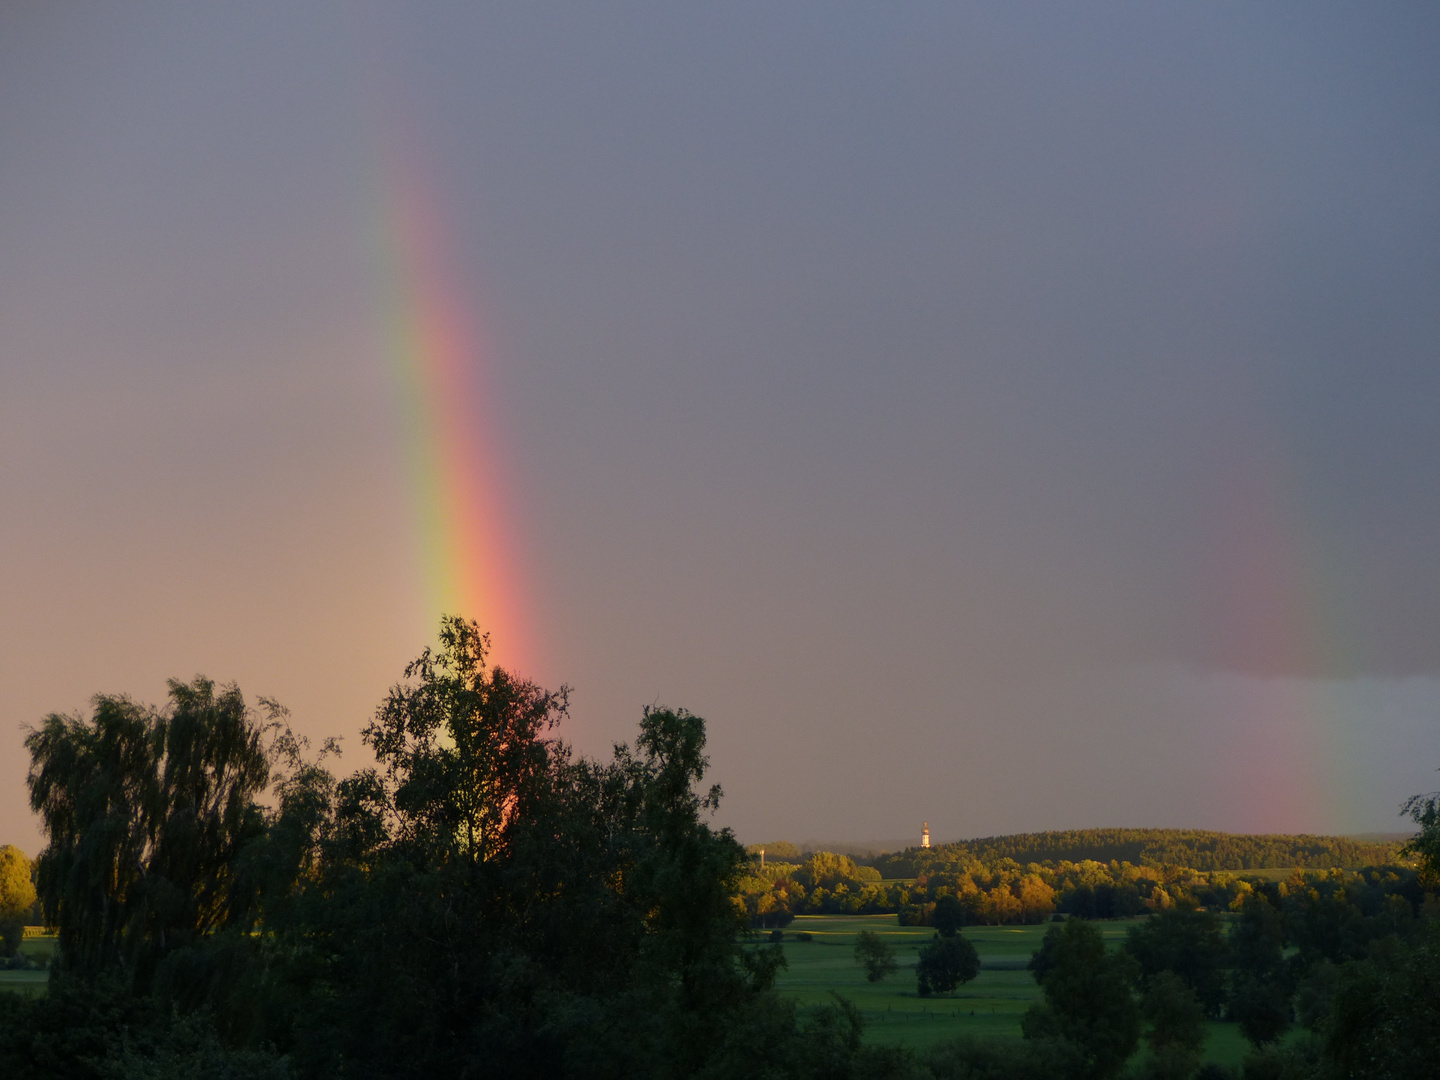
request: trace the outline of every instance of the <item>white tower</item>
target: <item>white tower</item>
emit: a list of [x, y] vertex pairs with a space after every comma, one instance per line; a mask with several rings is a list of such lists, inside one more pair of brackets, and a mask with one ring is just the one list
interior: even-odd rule
[[928, 826], [928, 821], [922, 823], [922, 833], [920, 846], [923, 848], [928, 848], [931, 846], [930, 841], [930, 832]]

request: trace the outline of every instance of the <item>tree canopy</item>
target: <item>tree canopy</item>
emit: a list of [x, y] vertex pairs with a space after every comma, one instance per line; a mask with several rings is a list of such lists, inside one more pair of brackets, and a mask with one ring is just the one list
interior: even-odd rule
[[1225, 1001], [1225, 975], [1229, 957], [1219, 918], [1213, 912], [1174, 908], [1160, 912], [1130, 929], [1127, 934], [1126, 949], [1138, 962], [1142, 989], [1161, 973], [1170, 973], [1180, 978], [1195, 995], [1209, 1016], [1219, 1018]]
[[1141, 1029], [1140, 1009], [1131, 989], [1138, 973], [1136, 961], [1124, 952], [1107, 952], [1100, 931], [1088, 921], [1072, 919], [1050, 929], [1028, 966], [1044, 994], [1044, 1004], [1032, 1006], [1023, 1019], [1022, 1029], [1026, 1039], [1056, 1039], [1073, 1047], [1085, 1064], [1085, 1075], [1099, 1079], [1116, 1075], [1137, 1047]]
[[855, 961], [865, 969], [867, 981], [874, 983], [881, 981], [897, 969], [894, 949], [874, 931], [864, 930], [857, 935], [854, 950]]
[[36, 892], [33, 885], [30, 860], [17, 848], [12, 845], [0, 846], [0, 955], [13, 954], [22, 936], [25, 919], [36, 902]]
[[1402, 813], [1408, 815], [1421, 829], [1416, 836], [1405, 845], [1404, 852], [1419, 859], [1422, 878], [1428, 888], [1440, 888], [1440, 791], [1413, 796], [1402, 805]]
[[979, 957], [974, 945], [967, 939], [957, 933], [946, 935], [936, 933], [935, 939], [920, 949], [917, 964], [917, 989], [920, 996], [952, 993], [962, 984], [975, 978], [979, 970]]
[[41, 898], [60, 935], [48, 997], [0, 1001], [0, 1073], [14, 1077], [201, 1075], [387, 1078], [480, 1075], [545, 1077], [795, 1076], [864, 1061], [858, 1014], [837, 1005], [800, 1023], [794, 1007], [769, 990], [781, 953], [746, 941], [746, 914], [733, 895], [748, 858], [731, 834], [707, 824], [721, 790], [705, 787], [705, 722], [682, 709], [646, 708], [634, 744], [617, 746], [608, 762], [579, 758], [554, 733], [567, 699], [488, 663], [488, 641], [475, 624], [447, 618], [438, 643], [409, 665], [363, 734], [375, 763], [341, 778], [288, 731], [278, 706], [250, 707], [235, 687], [173, 682], [164, 710], [102, 695], [88, 718], [50, 716], [29, 737], [31, 797], [51, 840], [40, 860]]
[[1163, 829], [1079, 829], [987, 837], [925, 849], [913, 848], [875, 860], [885, 877], [909, 877], [975, 863], [990, 865], [1007, 859], [1019, 864], [1056, 864], [1066, 862], [1130, 863], [1136, 866], [1177, 866], [1199, 871], [1235, 871], [1281, 867], [1328, 868], [1355, 868], [1388, 864], [1395, 860], [1398, 845], [1331, 836], [1295, 835], [1241, 835], [1199, 830]]
[[47, 921], [59, 928], [58, 968], [78, 974], [119, 973], [137, 990], [146, 990], [162, 955], [203, 937], [241, 916], [247, 900], [238, 873], [243, 849], [264, 832], [264, 817], [255, 799], [269, 784], [271, 759], [267, 739], [279, 730], [279, 712], [271, 705], [260, 715], [247, 706], [239, 690], [198, 678], [191, 683], [169, 682], [169, 706], [160, 711], [121, 697], [97, 696], [89, 719], [52, 714], [25, 739], [32, 761], [28, 781], [32, 808], [39, 813], [50, 843], [38, 860], [39, 893]]

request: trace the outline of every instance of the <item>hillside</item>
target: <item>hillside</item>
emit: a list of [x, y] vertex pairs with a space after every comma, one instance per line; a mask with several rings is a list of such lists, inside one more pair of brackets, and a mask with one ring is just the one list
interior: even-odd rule
[[1178, 829], [1085, 829], [1018, 834], [974, 839], [926, 849], [913, 848], [879, 857], [872, 862], [886, 878], [907, 877], [949, 865], [971, 863], [991, 864], [1009, 858], [1022, 865], [1081, 861], [1126, 862], [1139, 866], [1179, 865], [1202, 871], [1235, 871], [1286, 867], [1347, 868], [1387, 864], [1396, 861], [1398, 843], [1344, 837], [1307, 835], [1253, 835]]

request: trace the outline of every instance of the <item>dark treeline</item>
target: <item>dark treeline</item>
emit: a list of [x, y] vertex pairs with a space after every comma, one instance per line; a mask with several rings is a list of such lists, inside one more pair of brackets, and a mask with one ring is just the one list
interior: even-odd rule
[[363, 735], [376, 763], [342, 778], [290, 734], [279, 706], [249, 707], [237, 688], [173, 681], [165, 710], [102, 695], [88, 718], [53, 715], [29, 735], [31, 799], [50, 841], [38, 860], [39, 893], [46, 920], [59, 934], [47, 995], [34, 1000], [0, 993], [0, 1077], [547, 1077], [820, 1076], [831, 1061], [883, 1073], [884, 1052], [863, 1050], [854, 1013], [838, 1006], [805, 1018], [770, 989], [780, 952], [750, 943], [734, 892], [747, 856], [732, 836], [705, 823], [720, 794], [696, 789], [706, 768], [704, 722], [684, 711], [646, 710], [634, 746], [618, 746], [608, 763], [578, 758], [551, 733], [566, 700], [485, 663], [485, 640], [475, 625], [451, 618], [442, 626], [441, 645], [412, 663]]
[[[1124, 949], [1108, 951], [1088, 917], [1060, 917], [1030, 966], [1045, 1000], [1025, 1014], [1023, 1044], [955, 1042], [923, 1054], [863, 1045], [861, 1016], [845, 1002], [802, 1011], [772, 988], [784, 956], [752, 931], [752, 898], [787, 880], [822, 904], [889, 887], [877, 870], [831, 854], [758, 871], [729, 832], [707, 824], [720, 790], [703, 788], [705, 725], [686, 711], [646, 709], [637, 739], [602, 762], [577, 757], [552, 732], [567, 699], [485, 663], [485, 640], [473, 623], [447, 619], [438, 650], [424, 652], [392, 690], [363, 735], [375, 763], [343, 777], [288, 730], [281, 708], [200, 679], [172, 683], [165, 709], [99, 696], [89, 717], [50, 716], [29, 735], [31, 801], [49, 837], [33, 878], [46, 922], [59, 933], [45, 996], [0, 995], [0, 1077], [125, 1080], [494, 1077], [974, 1080], [1105, 1080], [1126, 1070], [1178, 1080], [1198, 1075], [1205, 1016], [1230, 1017], [1256, 1045], [1246, 1080], [1432, 1075], [1440, 1053], [1440, 918], [1435, 918], [1440, 816], [1433, 796], [1407, 807], [1421, 828], [1418, 870], [1322, 871], [1272, 883], [1117, 861], [1019, 865], [1014, 859], [935, 861], [909, 882], [899, 915], [937, 925], [917, 976], [923, 993], [952, 994], [978, 967], [958, 927], [996, 905], [1019, 904], [1027, 918], [1097, 915], [1128, 887], [1149, 918], [1133, 925]], [[1297, 1021], [1312, 1034], [1277, 1049], [1277, 1039]], [[10, 907], [30, 903], [22, 882]]]
[[1399, 845], [1332, 836], [1250, 835], [1178, 829], [1087, 829], [1018, 834], [969, 840], [926, 849], [914, 848], [870, 860], [886, 878], [908, 878], [957, 864], [978, 863], [989, 864], [1008, 859], [1020, 864], [1094, 861], [1103, 863], [1122, 862], [1151, 867], [1174, 865], [1200, 871], [1236, 871], [1275, 868], [1357, 868], [1394, 863]]

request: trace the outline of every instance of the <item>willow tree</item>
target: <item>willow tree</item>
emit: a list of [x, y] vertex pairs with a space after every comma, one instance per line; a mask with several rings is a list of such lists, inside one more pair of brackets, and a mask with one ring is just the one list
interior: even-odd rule
[[47, 922], [58, 928], [57, 971], [82, 977], [116, 972], [136, 990], [146, 990], [163, 955], [224, 928], [247, 903], [237, 870], [244, 847], [265, 832], [264, 814], [255, 800], [271, 779], [270, 736], [279, 729], [279, 707], [264, 701], [259, 712], [248, 706], [238, 689], [198, 678], [189, 683], [170, 680], [168, 705], [160, 710], [121, 696], [96, 696], [90, 718], [51, 714], [25, 739], [32, 758], [28, 779], [31, 807], [40, 814], [49, 843], [38, 859], [38, 891]]

